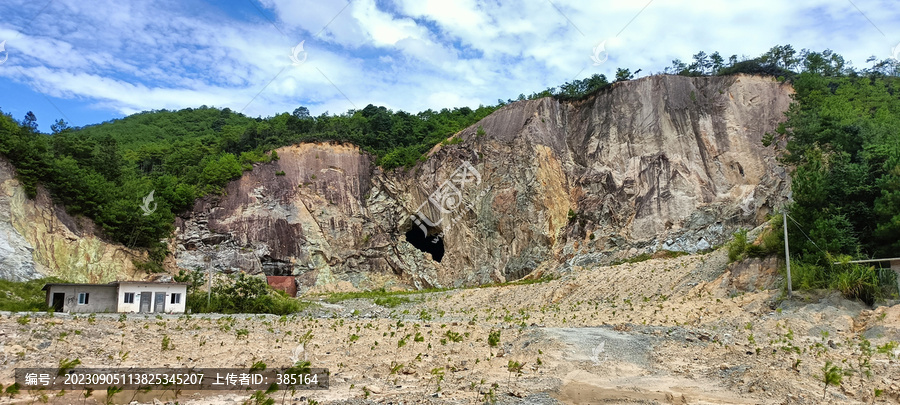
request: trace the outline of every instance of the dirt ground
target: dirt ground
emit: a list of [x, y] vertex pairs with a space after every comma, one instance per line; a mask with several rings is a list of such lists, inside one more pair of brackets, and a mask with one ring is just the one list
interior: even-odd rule
[[[553, 281], [410, 295], [411, 302], [387, 309], [363, 298], [316, 306], [297, 316], [221, 315], [166, 316], [130, 315], [122, 322], [118, 314], [34, 316], [22, 321], [24, 314], [0, 315], [0, 384], [7, 388], [12, 382], [15, 367], [57, 367], [61, 359], [79, 359], [84, 367], [214, 367], [247, 368], [259, 360], [270, 366], [288, 366], [295, 354], [331, 371], [329, 390], [271, 394], [276, 403], [362, 404], [375, 403], [471, 404], [487, 402], [537, 404], [739, 404], [900, 403], [900, 349], [889, 342], [900, 342], [900, 305], [872, 308], [831, 295], [796, 294], [793, 300], [784, 300], [780, 290], [741, 292], [728, 287], [724, 251], [608, 267], [572, 268]], [[212, 391], [182, 393], [177, 399], [172, 392], [137, 393], [126, 391], [111, 397], [110, 403], [141, 403], [234, 404], [247, 402], [249, 393]], [[0, 403], [105, 403], [105, 393], [96, 392], [89, 398], [75, 392], [44, 398], [24, 390], [13, 398], [3, 395]], [[827, 361], [850, 373], [823, 393], [822, 370]], [[493, 347], [488, 336], [499, 330], [499, 342]], [[520, 372], [510, 372], [510, 361], [522, 365]], [[163, 349], [163, 338], [169, 337], [169, 348]]]

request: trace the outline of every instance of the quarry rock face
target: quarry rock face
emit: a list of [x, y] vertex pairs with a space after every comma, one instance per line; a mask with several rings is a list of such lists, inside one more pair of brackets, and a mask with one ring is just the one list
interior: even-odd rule
[[[371, 210], [366, 201], [372, 187], [375, 169], [371, 156], [352, 145], [316, 144], [302, 144], [277, 149], [279, 160], [257, 166], [238, 180], [231, 182], [221, 196], [212, 196], [199, 201], [188, 219], [181, 218], [176, 221], [176, 257], [178, 266], [184, 268], [211, 267], [225, 272], [242, 271], [278, 276], [298, 276], [304, 285], [328, 284], [337, 281], [335, 271], [356, 284], [383, 274], [392, 275], [404, 267], [395, 255], [385, 255], [388, 251], [397, 252], [402, 249], [387, 249], [386, 237], [390, 230], [377, 228], [378, 224], [371, 220]], [[410, 246], [408, 251], [419, 252]]]
[[132, 260], [146, 260], [146, 253], [129, 249], [121, 245], [107, 243], [95, 235], [93, 222], [83, 218], [76, 219], [68, 215], [63, 209], [52, 202], [47, 191], [39, 187], [36, 197], [29, 200], [23, 186], [14, 178], [15, 170], [5, 159], [0, 159], [0, 278], [17, 281], [25, 281], [46, 276], [55, 276], [72, 282], [99, 283], [136, 278], [143, 275], [136, 269]]
[[[723, 77], [691, 77], [660, 75], [615, 84], [578, 102], [547, 98], [511, 103], [456, 135], [461, 141], [436, 146], [416, 167], [385, 172], [374, 164], [374, 158], [353, 145], [308, 143], [276, 149], [280, 159], [257, 166], [226, 186], [222, 194], [199, 199], [192, 210], [177, 217], [166, 267], [295, 277], [299, 290], [454, 287], [512, 280], [526, 276], [615, 261], [661, 250], [696, 252], [722, 245], [738, 227], [755, 228], [782, 203], [790, 183], [773, 152], [760, 144], [765, 132], [774, 130], [791, 102], [792, 88], [771, 78], [742, 75]], [[147, 254], [101, 240], [89, 220], [71, 218], [40, 189], [35, 199], [28, 199], [8, 162], [0, 161], [0, 278], [25, 280], [51, 274], [75, 282], [98, 282], [146, 277], [134, 268], [133, 260], [144, 260]]]
[[35, 268], [32, 256], [33, 247], [13, 226], [12, 202], [21, 198], [17, 194], [24, 194], [24, 190], [14, 178], [14, 168], [3, 159], [0, 163], [0, 278], [16, 281], [25, 281], [38, 278], [42, 275]]
[[373, 158], [353, 145], [303, 144], [277, 149], [280, 159], [254, 168], [227, 186], [223, 195], [203, 198], [190, 213], [177, 220], [173, 248], [177, 266], [295, 277], [302, 291], [311, 288], [449, 287], [506, 281], [567, 266], [584, 266], [662, 250], [697, 252], [723, 244], [738, 227], [753, 228], [782, 203], [790, 180], [776, 162], [774, 152], [760, 144], [765, 131], [773, 131], [791, 102], [792, 87], [768, 78], [743, 75], [695, 78], [659, 75], [615, 84], [584, 100], [564, 102], [549, 98], [517, 102], [506, 106], [457, 135], [463, 142], [436, 146], [425, 161], [408, 170], [398, 169], [385, 173], [374, 165]]

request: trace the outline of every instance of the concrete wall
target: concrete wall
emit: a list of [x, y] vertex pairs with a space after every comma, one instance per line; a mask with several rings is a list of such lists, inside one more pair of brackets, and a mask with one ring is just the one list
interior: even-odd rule
[[[140, 311], [141, 294], [150, 294], [150, 312], [160, 312], [155, 307], [155, 292], [165, 292], [166, 296], [164, 310], [165, 313], [184, 313], [186, 309], [186, 303], [187, 297], [186, 290], [187, 286], [178, 284], [171, 285], [167, 285], [152, 283], [123, 283], [119, 285], [117, 304], [118, 302], [117, 312], [135, 313]], [[124, 303], [125, 292], [135, 293], [134, 303]], [[171, 303], [171, 293], [181, 293], [181, 298], [180, 303], [175, 304]]]
[[[48, 290], [48, 303], [52, 304], [53, 293], [65, 293], [66, 297], [64, 303], [63, 312], [80, 313], [105, 312], [116, 312], [117, 294], [115, 285], [89, 285], [87, 286], [51, 286]], [[88, 304], [78, 304], [78, 297], [79, 293], [89, 293]]]

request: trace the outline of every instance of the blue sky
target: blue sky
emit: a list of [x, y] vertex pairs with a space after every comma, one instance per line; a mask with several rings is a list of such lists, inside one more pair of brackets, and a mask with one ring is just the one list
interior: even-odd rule
[[[517, 2], [469, 0], [392, 0], [314, 1], [298, 0], [160, 1], [4, 0], [0, 5], [0, 41], [6, 41], [0, 60], [0, 108], [20, 120], [27, 111], [34, 111], [44, 132], [59, 117], [76, 126], [102, 122], [146, 110], [207, 106], [228, 107], [251, 116], [268, 116], [306, 105], [313, 114], [338, 113], [372, 104], [410, 111], [489, 104], [601, 72], [611, 78], [617, 67], [643, 70], [641, 75], [662, 71], [674, 59], [689, 60], [697, 51], [756, 56], [777, 44], [791, 44], [797, 49], [832, 49], [864, 68], [869, 55], [886, 60], [900, 45], [900, 8], [894, 0], [784, 0], [722, 1], [654, 0], [618, 1], [528, 0]], [[603, 42], [609, 58], [597, 66], [591, 58], [593, 48]], [[304, 44], [295, 64], [291, 58], [300, 41]]]

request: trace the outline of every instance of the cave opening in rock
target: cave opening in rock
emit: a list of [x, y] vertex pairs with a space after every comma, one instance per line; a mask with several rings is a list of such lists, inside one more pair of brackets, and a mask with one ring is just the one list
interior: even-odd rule
[[414, 226], [405, 233], [407, 242], [408, 242], [421, 251], [431, 254], [432, 258], [437, 262], [441, 262], [444, 252], [444, 246], [443, 241], [439, 233], [431, 234], [426, 235], [419, 227]]

